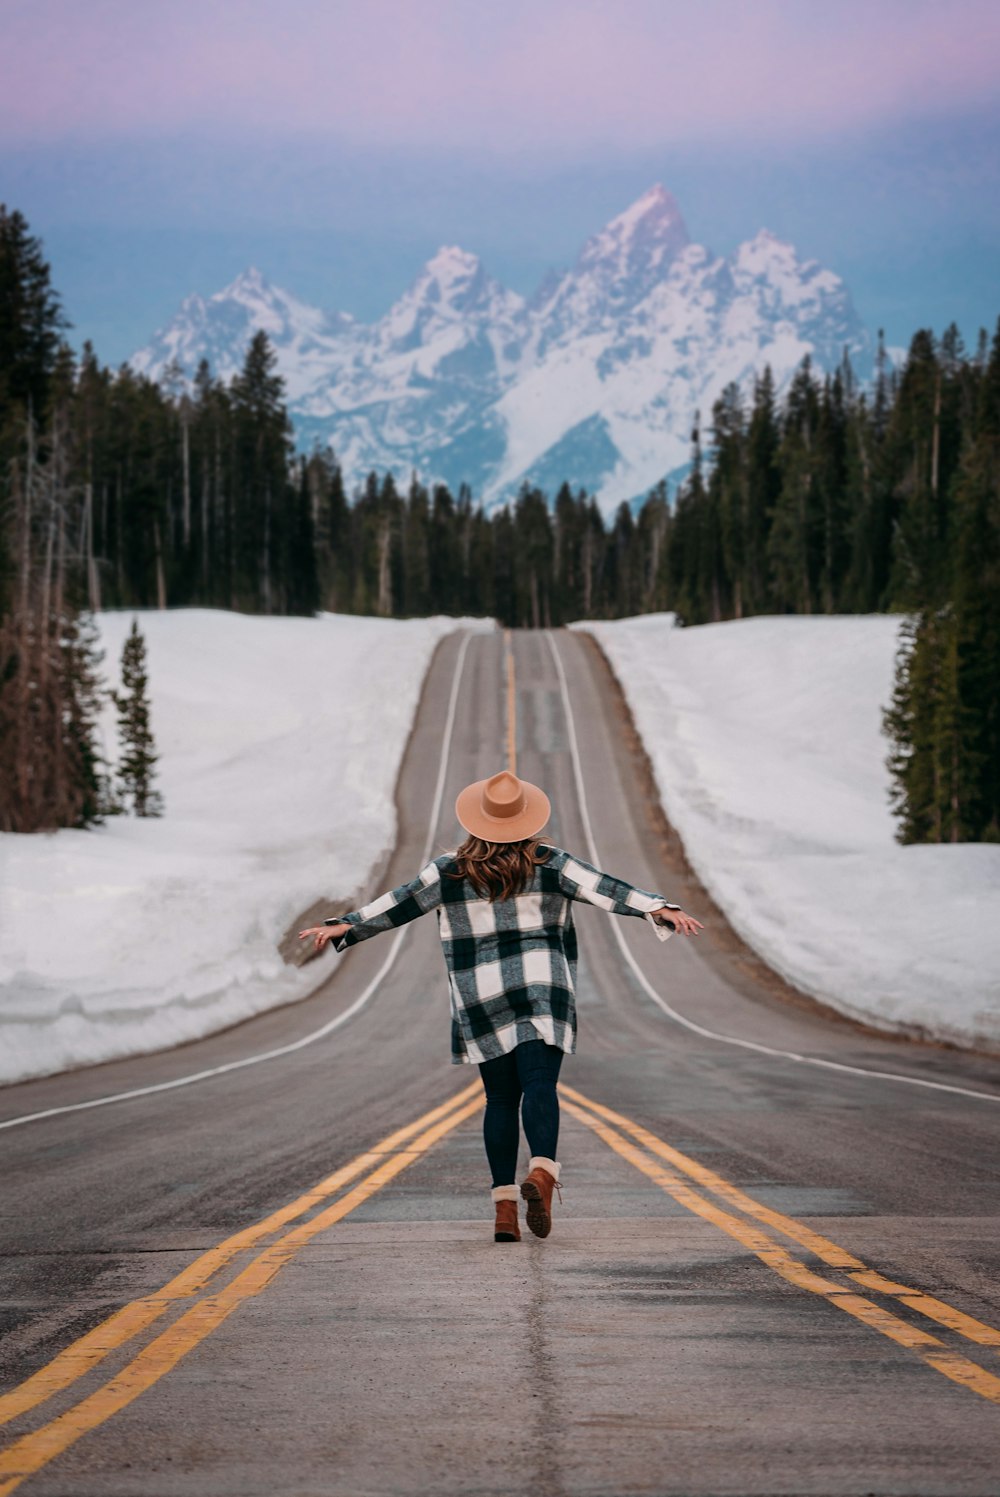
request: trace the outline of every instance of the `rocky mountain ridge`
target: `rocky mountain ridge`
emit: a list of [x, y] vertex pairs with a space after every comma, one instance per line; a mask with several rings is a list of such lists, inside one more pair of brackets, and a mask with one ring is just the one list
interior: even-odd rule
[[391, 470], [404, 485], [414, 471], [426, 481], [466, 482], [488, 505], [509, 499], [526, 480], [551, 490], [564, 479], [597, 495], [604, 509], [645, 494], [656, 482], [686, 469], [695, 410], [708, 420], [713, 400], [734, 379], [750, 392], [753, 376], [770, 363], [779, 392], [807, 353], [821, 371], [834, 368], [847, 350], [861, 379], [869, 375], [873, 348], [841, 278], [764, 229], [724, 258], [691, 241], [675, 198], [657, 184], [586, 242], [572, 268], [549, 276], [529, 301], [491, 278], [479, 257], [457, 246], [442, 246], [384, 316], [370, 325], [307, 305], [250, 269], [213, 297], [188, 296], [177, 315], [131, 361], [134, 368], [156, 379], [173, 360], [190, 376], [203, 356], [222, 380], [237, 372], [252, 334], [263, 328], [275, 346], [300, 444], [331, 443], [352, 486], [373, 470]]

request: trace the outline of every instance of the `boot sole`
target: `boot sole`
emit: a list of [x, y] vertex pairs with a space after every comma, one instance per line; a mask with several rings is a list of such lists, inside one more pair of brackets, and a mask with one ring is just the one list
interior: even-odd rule
[[526, 1224], [533, 1234], [541, 1238], [547, 1237], [551, 1230], [551, 1215], [544, 1207], [540, 1189], [533, 1181], [525, 1180], [520, 1187], [522, 1198], [527, 1202], [526, 1217]]
[[497, 1232], [494, 1237], [494, 1242], [515, 1242], [520, 1240], [520, 1237], [512, 1233]]

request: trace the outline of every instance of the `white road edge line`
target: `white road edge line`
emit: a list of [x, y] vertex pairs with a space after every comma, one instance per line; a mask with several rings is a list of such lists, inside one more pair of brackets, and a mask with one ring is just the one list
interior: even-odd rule
[[[186, 1086], [290, 1054], [324, 1038], [352, 1018], [364, 1007], [391, 969], [406, 931], [402, 926], [394, 936], [384, 963], [360, 996], [343, 1012], [316, 1030], [288, 1044], [235, 1061], [160, 1083], [53, 1108], [0, 1121], [0, 1130], [6, 1129], [60, 1115], [100, 1107]], [[421, 862], [421, 868], [429, 861], [435, 840], [435, 832], [442, 804], [459, 691], [468, 646], [476, 630], [470, 630], [464, 634], [457, 661], [450, 696], [437, 782], [428, 829], [428, 839]]]
[[[788, 1051], [713, 1031], [688, 1018], [672, 1007], [652, 986], [632, 955], [617, 922], [612, 920], [612, 930], [626, 961], [644, 990], [656, 1005], [672, 1020], [700, 1036], [760, 1053], [832, 1070], [897, 1082], [999, 1103], [1000, 1094], [982, 1092], [961, 1086], [841, 1063]], [[564, 668], [552, 632], [547, 629], [546, 634], [556, 667], [567, 722], [570, 750], [581, 815], [590, 858], [597, 867], [601, 865], [591, 825], [584, 785], [576, 729]]]

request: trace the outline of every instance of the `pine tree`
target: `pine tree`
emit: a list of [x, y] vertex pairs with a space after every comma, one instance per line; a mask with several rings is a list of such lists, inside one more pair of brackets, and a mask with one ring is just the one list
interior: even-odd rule
[[781, 476], [777, 458], [780, 436], [775, 407], [775, 391], [772, 370], [768, 363], [754, 385], [753, 407], [746, 440], [747, 488], [748, 509], [745, 546], [745, 568], [744, 609], [745, 613], [761, 613], [770, 606], [770, 592], [768, 584], [767, 540], [781, 488]]
[[414, 475], [411, 480], [403, 520], [403, 554], [404, 558], [402, 610], [405, 616], [428, 616], [433, 610], [430, 570], [430, 511], [428, 493]]
[[40, 241], [32, 236], [24, 216], [0, 203], [0, 425], [5, 411], [15, 405], [31, 412], [35, 419], [41, 419], [48, 401], [49, 383], [60, 342], [61, 331], [69, 325], [50, 283], [50, 268], [44, 258]]
[[713, 466], [709, 486], [713, 504], [719, 516], [719, 541], [723, 574], [720, 584], [723, 611], [741, 619], [745, 611], [746, 581], [748, 557], [749, 506], [746, 442], [746, 427], [742, 396], [738, 384], [730, 382], [712, 408]]
[[555, 546], [552, 518], [544, 494], [536, 488], [525, 483], [520, 492], [515, 506], [514, 519], [518, 564], [515, 576], [515, 593], [518, 627], [546, 628], [551, 626]]
[[9, 366], [0, 382], [0, 526], [0, 573], [4, 584], [0, 607], [0, 828], [22, 832], [86, 826], [103, 815], [105, 796], [95, 725], [102, 694], [98, 668], [100, 659], [92, 624], [80, 618], [90, 546], [90, 511], [84, 485], [78, 482], [78, 445], [74, 428], [76, 367], [68, 346], [52, 342], [58, 318], [48, 290], [48, 270], [22, 219], [0, 213], [0, 335]]
[[290, 521], [287, 526], [285, 551], [286, 609], [288, 613], [313, 617], [319, 608], [320, 590], [317, 565], [317, 552], [314, 514], [316, 509], [314, 488], [310, 478], [309, 464], [303, 459], [299, 463], [299, 478], [295, 503], [289, 505]]
[[891, 777], [890, 802], [898, 822], [897, 839], [901, 843], [957, 841], [962, 839], [961, 798], [961, 747], [958, 718], [956, 637], [954, 612], [950, 604], [938, 609], [927, 608], [906, 616], [901, 624], [892, 701], [882, 714], [883, 730], [892, 742], [887, 762]]
[[818, 532], [817, 560], [818, 566], [817, 585], [818, 603], [824, 613], [832, 613], [841, 609], [844, 584], [850, 557], [848, 541], [855, 498], [848, 484], [847, 405], [851, 375], [848, 364], [846, 381], [842, 368], [825, 379], [820, 403], [816, 441], [815, 480], [816, 484]]
[[692, 435], [691, 472], [677, 493], [666, 562], [670, 605], [682, 625], [704, 622], [708, 614], [707, 595], [711, 594], [711, 577], [705, 589], [706, 570], [711, 573], [712, 536], [704, 534], [711, 528], [703, 470], [703, 460], [699, 422], [697, 415]]
[[163, 797], [152, 785], [158, 756], [154, 751], [154, 742], [150, 724], [150, 704], [147, 696], [146, 647], [137, 619], [133, 618], [131, 629], [123, 647], [121, 662], [122, 691], [114, 694], [118, 713], [118, 728], [120, 751], [118, 770], [122, 803], [132, 808], [138, 817], [156, 817], [163, 814]]
[[808, 614], [813, 610], [815, 584], [822, 539], [816, 490], [816, 444], [820, 399], [812, 373], [811, 360], [807, 354], [790, 385], [784, 409], [778, 463], [781, 473], [781, 486], [768, 539], [771, 591], [778, 609]]
[[969, 444], [956, 488], [956, 525], [958, 536], [954, 585], [957, 635], [958, 709], [961, 727], [963, 795], [967, 835], [983, 841], [1000, 842], [1000, 318], [980, 385], [976, 439]]
[[98, 718], [105, 702], [111, 695], [103, 680], [100, 668], [105, 652], [99, 648], [99, 632], [93, 613], [81, 612], [67, 621], [62, 646], [64, 666], [65, 698], [63, 713], [63, 730], [65, 749], [78, 795], [77, 827], [103, 822], [105, 815], [117, 813], [118, 807], [109, 766], [99, 743]]
[[289, 553], [287, 532], [298, 505], [288, 477], [291, 446], [290, 426], [284, 402], [284, 382], [276, 372], [277, 356], [265, 332], [259, 331], [252, 338], [240, 374], [232, 380], [231, 391], [234, 419], [234, 470], [232, 479], [235, 567], [233, 595], [229, 605], [267, 614], [284, 611], [287, 602]]

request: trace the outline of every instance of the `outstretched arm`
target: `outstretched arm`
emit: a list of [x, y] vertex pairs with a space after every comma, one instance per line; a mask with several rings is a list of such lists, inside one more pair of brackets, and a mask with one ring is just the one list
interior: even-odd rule
[[318, 951], [329, 941], [339, 953], [354, 944], [407, 923], [441, 904], [440, 871], [437, 862], [432, 861], [412, 880], [384, 894], [353, 912], [326, 919], [322, 926], [300, 931], [300, 939], [312, 935]]
[[[677, 927], [688, 933], [695, 933], [688, 928], [699, 924], [683, 913], [681, 906], [667, 901], [662, 895], [638, 888], [625, 881], [603, 872], [581, 858], [562, 853], [561, 861], [555, 860], [562, 890], [569, 898], [588, 903], [614, 914], [646, 918], [653, 926], [659, 939], [667, 940]], [[668, 911], [677, 911], [679, 918], [676, 922], [665, 918]]]

